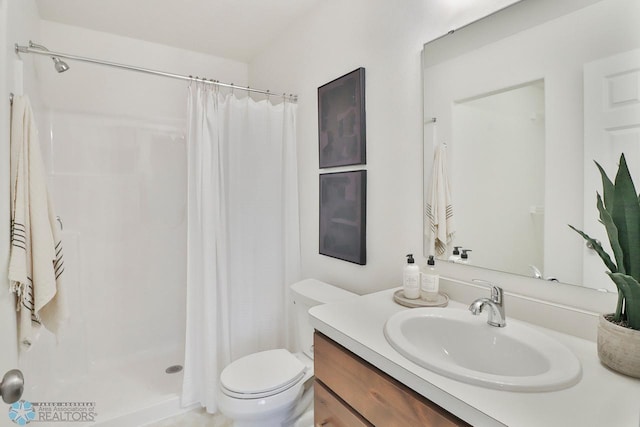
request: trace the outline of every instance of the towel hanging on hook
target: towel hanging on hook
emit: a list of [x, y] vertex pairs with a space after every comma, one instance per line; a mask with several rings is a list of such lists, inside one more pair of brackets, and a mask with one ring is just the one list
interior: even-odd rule
[[455, 227], [453, 215], [453, 207], [447, 169], [446, 144], [436, 145], [434, 152], [433, 168], [430, 186], [425, 209], [426, 220], [424, 232], [426, 238], [429, 243], [428, 255], [440, 256], [444, 254], [455, 233]]

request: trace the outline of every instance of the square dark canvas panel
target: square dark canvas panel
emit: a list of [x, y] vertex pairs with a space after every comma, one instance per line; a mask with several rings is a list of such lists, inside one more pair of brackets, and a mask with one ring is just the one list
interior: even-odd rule
[[366, 170], [320, 174], [320, 205], [319, 250], [320, 254], [329, 256], [362, 265], [366, 265]]
[[351, 165], [366, 164], [366, 138], [364, 81], [365, 69], [359, 68], [318, 88], [319, 151], [319, 168], [326, 168]]

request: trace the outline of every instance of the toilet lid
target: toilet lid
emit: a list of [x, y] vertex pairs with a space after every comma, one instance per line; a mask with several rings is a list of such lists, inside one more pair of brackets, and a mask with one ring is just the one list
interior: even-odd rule
[[288, 351], [284, 349], [275, 349], [252, 354], [241, 358], [233, 362], [222, 371], [220, 379], [223, 388], [235, 394], [252, 395], [246, 397], [264, 397], [288, 388], [297, 382], [304, 376], [306, 369], [305, 365]]

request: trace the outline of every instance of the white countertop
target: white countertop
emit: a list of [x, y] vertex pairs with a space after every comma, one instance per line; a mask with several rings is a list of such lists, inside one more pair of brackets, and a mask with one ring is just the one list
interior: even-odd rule
[[[393, 293], [397, 288], [358, 297], [340, 302], [313, 307], [310, 311], [312, 325], [319, 331], [428, 399], [475, 426], [548, 427], [556, 426], [607, 427], [640, 427], [640, 381], [612, 372], [600, 364], [595, 343], [569, 335], [529, 324], [562, 342], [575, 353], [582, 365], [582, 377], [579, 383], [570, 388], [558, 391], [530, 393], [502, 391], [471, 385], [442, 376], [409, 361], [392, 348], [384, 338], [383, 327], [388, 317], [400, 311], [408, 309], [393, 302]], [[467, 308], [462, 304], [450, 300], [449, 308]], [[507, 323], [509, 319], [509, 312], [506, 306]]]

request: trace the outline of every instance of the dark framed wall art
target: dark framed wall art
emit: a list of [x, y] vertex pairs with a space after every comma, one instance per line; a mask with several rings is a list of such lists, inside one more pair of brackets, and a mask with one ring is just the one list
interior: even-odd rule
[[352, 171], [320, 174], [320, 198], [319, 253], [325, 255], [361, 265], [366, 265], [366, 170]]
[[319, 168], [326, 168], [351, 165], [366, 164], [366, 137], [365, 114], [365, 68], [359, 68], [318, 88], [319, 151]]

